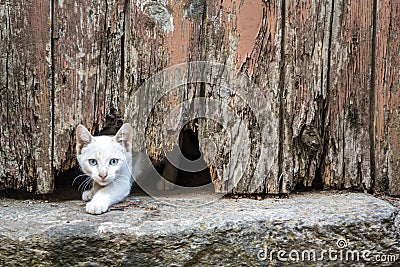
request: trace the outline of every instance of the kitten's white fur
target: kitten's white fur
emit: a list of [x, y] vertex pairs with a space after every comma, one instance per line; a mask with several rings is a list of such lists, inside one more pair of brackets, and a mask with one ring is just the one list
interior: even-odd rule
[[133, 131], [131, 125], [126, 122], [120, 129], [115, 136], [101, 136], [93, 137], [87, 129], [82, 125], [78, 125], [76, 131], [76, 141], [77, 159], [82, 170], [86, 174], [93, 180], [93, 185], [91, 189], [83, 192], [82, 197], [83, 201], [89, 201], [86, 205], [86, 212], [93, 214], [101, 214], [108, 211], [110, 206], [123, 200], [130, 192], [133, 179], [132, 174], [132, 135]]

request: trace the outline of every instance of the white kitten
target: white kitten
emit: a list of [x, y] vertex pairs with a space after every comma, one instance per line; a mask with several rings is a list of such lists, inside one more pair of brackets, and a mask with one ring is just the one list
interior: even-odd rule
[[115, 136], [101, 136], [93, 137], [87, 129], [82, 125], [78, 125], [76, 129], [76, 141], [77, 159], [82, 170], [86, 174], [90, 176], [93, 181], [93, 185], [91, 189], [83, 192], [82, 199], [89, 202], [86, 205], [86, 212], [93, 214], [101, 214], [107, 211], [111, 205], [122, 201], [130, 192], [132, 181], [131, 177], [132, 155], [132, 151], [131, 147], [132, 141], [132, 127], [126, 122], [120, 129]]

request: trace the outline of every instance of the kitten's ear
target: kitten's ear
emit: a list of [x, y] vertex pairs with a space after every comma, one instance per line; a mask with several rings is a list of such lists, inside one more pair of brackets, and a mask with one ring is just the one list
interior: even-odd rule
[[132, 142], [133, 130], [130, 124], [128, 123], [124, 123], [117, 133], [114, 138], [114, 141], [120, 143], [126, 150], [130, 152], [132, 148]]
[[83, 147], [88, 144], [91, 143], [93, 138], [89, 131], [87, 130], [85, 126], [81, 125], [78, 125], [76, 129], [76, 147], [77, 155], [79, 155], [80, 154]]

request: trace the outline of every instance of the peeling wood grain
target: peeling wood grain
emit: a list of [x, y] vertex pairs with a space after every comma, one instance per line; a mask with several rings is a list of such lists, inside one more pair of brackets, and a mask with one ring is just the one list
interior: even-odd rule
[[374, 80], [376, 91], [375, 101], [376, 119], [375, 129], [376, 143], [376, 176], [374, 188], [376, 192], [383, 193], [387, 192], [392, 195], [400, 195], [400, 110], [400, 49], [400, 3], [397, 1], [381, 1], [377, 1], [377, 9], [376, 50], [375, 54], [376, 62], [376, 76]]
[[168, 66], [172, 66], [178, 64], [199, 59], [201, 51], [200, 48], [200, 32], [202, 24], [202, 18], [204, 11], [205, 5], [204, 1], [198, 0], [192, 1], [170, 1], [169, 5], [169, 9], [172, 10], [173, 22], [173, 31], [167, 33], [167, 41], [166, 45], [167, 51], [167, 58]]
[[[166, 135], [162, 131], [166, 125], [176, 128], [184, 119], [183, 115], [191, 111], [186, 110], [179, 113], [180, 117], [175, 126], [170, 126], [171, 114], [183, 101], [190, 101], [194, 96], [196, 85], [179, 86], [175, 88], [174, 80], [169, 77], [157, 76], [156, 74], [166, 68], [179, 63], [195, 60], [199, 60], [201, 52], [201, 40], [200, 35], [202, 28], [202, 22], [203, 2], [194, 1], [182, 2], [177, 1], [165, 3], [155, 1], [150, 7], [146, 1], [138, 3], [131, 1], [128, 8], [128, 18], [126, 28], [125, 66], [126, 76], [125, 82], [126, 94], [125, 98], [126, 120], [132, 122], [133, 128], [139, 130], [134, 136], [134, 150], [137, 151], [145, 149], [152, 160], [157, 163], [164, 161], [165, 155], [173, 150], [174, 146], [178, 144], [178, 139], [180, 127], [173, 133]], [[165, 16], [173, 18], [167, 20], [151, 15], [155, 12], [151, 9], [164, 10]], [[145, 128], [145, 144], [141, 143], [141, 132]], [[172, 24], [166, 27], [164, 23], [169, 23], [172, 19]], [[148, 117], [148, 110], [152, 110]], [[145, 80], [150, 82], [144, 85]]]
[[[84, 1], [76, 2], [57, 2], [55, 6], [54, 25], [54, 44], [55, 72], [54, 76], [55, 94], [55, 112], [54, 116], [55, 122], [55, 152], [54, 165], [58, 172], [66, 171], [75, 165], [74, 139], [74, 129], [79, 122], [85, 125], [94, 133], [112, 125], [107, 125], [106, 116], [113, 116], [117, 119], [123, 115], [124, 111], [123, 101], [124, 95], [124, 70], [122, 64], [124, 41], [124, 0], [103, 2], [88, 2]], [[122, 121], [116, 122], [122, 125]]]
[[[281, 88], [279, 88], [280, 78], [280, 72], [282, 61], [282, 37], [283, 18], [282, 9], [283, 1], [263, 1], [262, 11], [263, 15], [260, 29], [256, 39], [254, 47], [250, 55], [242, 65], [241, 70], [248, 74], [255, 83], [261, 90], [268, 102], [270, 109], [268, 116], [268, 128], [261, 129], [262, 140], [267, 141], [259, 145], [261, 150], [258, 160], [259, 171], [253, 175], [253, 179], [245, 178], [236, 192], [243, 192], [260, 193], [275, 194], [279, 193], [279, 186], [280, 182], [278, 154], [280, 138], [279, 133], [280, 101], [278, 97], [280, 93]], [[252, 145], [257, 146], [257, 144]]]
[[[225, 2], [220, 6], [218, 1], [211, 1], [207, 9], [207, 19], [212, 21], [206, 27], [205, 56], [207, 60], [222, 62], [235, 71], [242, 71], [250, 75], [252, 80], [267, 100], [265, 108], [268, 120], [264, 128], [260, 129], [254, 113], [250, 107], [251, 102], [256, 103], [261, 96], [255, 95], [250, 99], [243, 98], [239, 93], [241, 87], [232, 79], [231, 84], [232, 88], [221, 88], [218, 84], [213, 86], [205, 86], [204, 96], [226, 103], [215, 110], [211, 106], [208, 111], [211, 117], [221, 113], [220, 118], [213, 120], [199, 120], [199, 133], [200, 147], [206, 156], [206, 161], [210, 161], [206, 155], [214, 155], [216, 159], [210, 166], [216, 192], [245, 193], [279, 193], [278, 170], [278, 145], [279, 141], [278, 132], [279, 101], [277, 101], [279, 78], [281, 18], [281, 10], [280, 1], [269, 2], [253, 1], [244, 1], [240, 3]], [[236, 123], [230, 125], [229, 129], [222, 129], [218, 119], [223, 122], [230, 121], [230, 116], [237, 117]], [[254, 18], [246, 25], [237, 24], [252, 14]], [[208, 145], [210, 141], [219, 149], [213, 152], [213, 147]], [[251, 95], [255, 92], [249, 92], [245, 95]]]
[[319, 169], [323, 155], [323, 142], [325, 118], [324, 110], [327, 104], [330, 38], [332, 10], [332, 1], [286, 1], [287, 14], [285, 24], [286, 29], [285, 44], [285, 87], [284, 95], [285, 103], [283, 153], [283, 165], [281, 192], [290, 193], [298, 183], [310, 188], [319, 174]]
[[[156, 161], [161, 161], [163, 157], [161, 136], [159, 134], [160, 124], [153, 112], [148, 121], [139, 119], [147, 116], [147, 110], [155, 108], [156, 114], [162, 106], [155, 107], [151, 104], [153, 99], [157, 97], [157, 89], [152, 91], [142, 87], [139, 91], [140, 86], [153, 75], [167, 67], [166, 57], [166, 51], [164, 46], [167, 42], [167, 37], [161, 26], [159, 28], [157, 20], [149, 15], [152, 10], [145, 10], [158, 7], [152, 6], [143, 7], [142, 2], [129, 1], [127, 8], [125, 55], [125, 64], [124, 68], [126, 73], [125, 84], [126, 91], [125, 96], [126, 101], [125, 106], [125, 117], [132, 125], [134, 129], [138, 129], [133, 138], [134, 151], [139, 151], [146, 149], [149, 156]], [[148, 138], [145, 143], [142, 143], [142, 136], [144, 129]], [[166, 7], [159, 3], [164, 10]], [[161, 89], [164, 84], [159, 84]]]
[[0, 129], [0, 189], [23, 189], [30, 192], [47, 193], [52, 191], [54, 184], [53, 180], [51, 146], [52, 142], [51, 127], [51, 84], [49, 80], [50, 74], [50, 5], [49, 1], [40, 1], [32, 2], [20, 0], [9, 2], [0, 1], [0, 114], [1, 118]]
[[370, 150], [369, 127], [371, 115], [369, 109], [371, 86], [371, 66], [373, 1], [360, 1], [343, 1], [335, 2], [332, 32], [331, 61], [330, 70], [329, 106], [328, 110], [329, 118], [326, 140], [327, 145], [323, 176], [324, 183], [327, 188], [349, 188], [371, 190], [372, 182], [370, 160]]

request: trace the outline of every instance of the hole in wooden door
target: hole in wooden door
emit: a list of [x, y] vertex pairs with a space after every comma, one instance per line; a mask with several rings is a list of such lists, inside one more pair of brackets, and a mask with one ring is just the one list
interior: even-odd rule
[[199, 171], [192, 171], [190, 166], [185, 166], [189, 168], [181, 168], [175, 166], [169, 162], [167, 158], [164, 161], [164, 165], [160, 172], [164, 178], [175, 184], [179, 186], [188, 187], [197, 187], [207, 185], [211, 183], [210, 169], [208, 168], [206, 163], [203, 161], [201, 153], [199, 148], [199, 144], [197, 126], [196, 120], [192, 120], [185, 125], [180, 132], [179, 137], [179, 148], [183, 156], [187, 161], [189, 165], [192, 160], [193, 164], [196, 160], [196, 164], [198, 164], [206, 166]]
[[55, 190], [52, 198], [59, 200], [66, 200], [81, 199], [81, 193], [80, 189], [85, 186], [85, 181], [86, 177], [79, 170], [77, 166], [66, 171], [56, 175], [55, 182]]

